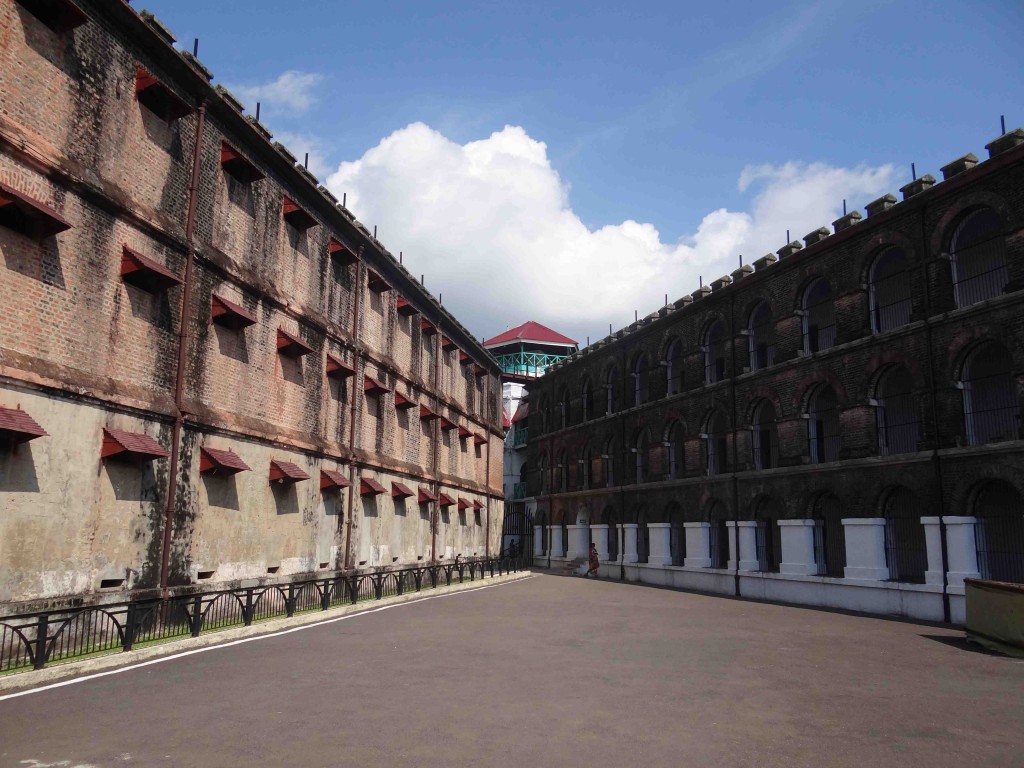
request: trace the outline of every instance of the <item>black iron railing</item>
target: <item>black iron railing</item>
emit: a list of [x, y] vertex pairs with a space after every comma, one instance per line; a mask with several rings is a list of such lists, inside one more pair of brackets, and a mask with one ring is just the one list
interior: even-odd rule
[[523, 570], [523, 556], [471, 560], [386, 571], [350, 574], [279, 584], [198, 593], [11, 616], [0, 618], [0, 675], [119, 652], [284, 617], [436, 588]]

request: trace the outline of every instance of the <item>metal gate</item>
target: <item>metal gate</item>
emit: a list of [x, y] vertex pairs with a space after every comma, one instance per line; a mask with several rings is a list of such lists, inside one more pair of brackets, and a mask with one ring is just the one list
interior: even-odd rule
[[533, 539], [534, 535], [532, 515], [521, 509], [514, 509], [506, 513], [503, 526], [501, 545], [502, 556], [511, 556], [517, 558], [521, 558], [524, 565], [533, 565]]

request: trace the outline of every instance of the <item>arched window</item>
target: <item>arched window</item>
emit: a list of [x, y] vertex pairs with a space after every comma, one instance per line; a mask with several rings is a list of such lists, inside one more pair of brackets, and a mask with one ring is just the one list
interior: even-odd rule
[[710, 523], [709, 534], [709, 555], [711, 562], [711, 568], [727, 569], [730, 553], [729, 536], [727, 522], [728, 514], [722, 502], [714, 501], [708, 510], [706, 521]]
[[704, 442], [705, 454], [705, 470], [708, 475], [716, 475], [725, 472], [728, 466], [727, 455], [727, 426], [725, 416], [721, 411], [715, 411], [708, 418], [705, 431], [701, 436]]
[[834, 346], [836, 339], [836, 331], [832, 292], [829, 283], [823, 278], [818, 278], [805, 290], [802, 303], [802, 311], [804, 350], [809, 353], [825, 350]]
[[815, 558], [819, 574], [835, 578], [843, 578], [846, 561], [845, 536], [842, 520], [843, 516], [840, 501], [833, 493], [826, 493], [817, 497], [812, 508], [812, 518], [815, 524], [814, 532]]
[[830, 385], [819, 385], [810, 395], [806, 417], [808, 426], [808, 453], [812, 463], [820, 463], [836, 461], [840, 458], [841, 438], [838, 405], [836, 395]]
[[606, 400], [606, 414], [610, 415], [616, 412], [616, 390], [618, 378], [619, 378], [617, 369], [613, 366], [608, 371], [605, 378]]
[[592, 384], [590, 379], [586, 378], [583, 383], [581, 389], [581, 419], [585, 422], [593, 418], [593, 399]]
[[886, 556], [891, 581], [924, 583], [927, 566], [927, 553], [924, 527], [921, 523], [921, 509], [918, 497], [905, 487], [898, 487], [889, 492], [884, 498], [882, 514], [885, 520]]
[[748, 344], [749, 360], [748, 364], [751, 371], [761, 370], [770, 366], [774, 363], [774, 345], [772, 341], [772, 320], [770, 304], [766, 301], [760, 301], [751, 312], [748, 322]]
[[918, 415], [918, 403], [913, 391], [913, 380], [907, 369], [901, 366], [894, 366], [883, 374], [877, 388], [876, 407], [876, 417], [879, 451], [880, 455], [890, 455], [915, 452], [918, 448], [920, 425]]
[[725, 323], [721, 320], [716, 320], [705, 332], [702, 349], [705, 369], [704, 384], [711, 384], [723, 380], [725, 376]]
[[647, 481], [649, 465], [648, 463], [649, 451], [649, 436], [645, 430], [640, 432], [635, 441], [633, 449], [634, 456], [635, 478], [635, 483], [642, 483]]
[[667, 351], [666, 358], [666, 375], [667, 387], [666, 391], [667, 395], [673, 395], [681, 392], [682, 386], [682, 344], [680, 340], [676, 339], [670, 345]]
[[975, 210], [962, 219], [955, 229], [950, 241], [949, 251], [952, 267], [954, 292], [958, 308], [962, 308], [1002, 295], [1009, 280], [1005, 254], [1005, 242], [998, 214], [992, 208], [984, 207]]
[[614, 436], [606, 442], [602, 456], [605, 484], [606, 488], [615, 486], [615, 456], [617, 448]]
[[869, 297], [873, 332], [880, 333], [904, 326], [910, 322], [912, 307], [910, 277], [904, 252], [899, 247], [888, 247], [878, 254], [871, 267], [869, 278]]
[[684, 526], [684, 515], [682, 507], [677, 502], [670, 502], [667, 512], [666, 518], [670, 524], [670, 547], [671, 565], [683, 566], [686, 555], [686, 530]]
[[976, 537], [978, 565], [982, 578], [1015, 583], [1024, 583], [1024, 504], [1018, 491], [1006, 481], [988, 481], [975, 494], [972, 512], [977, 519], [976, 528]]
[[776, 504], [769, 499], [765, 498], [759, 501], [754, 511], [756, 552], [759, 570], [763, 572], [779, 572], [781, 559], [781, 529], [777, 522], [781, 516]]
[[761, 470], [778, 466], [777, 414], [774, 405], [768, 399], [762, 399], [754, 408], [751, 426], [751, 435], [752, 457], [754, 469]]
[[1014, 386], [1011, 357], [1002, 345], [991, 342], [979, 347], [970, 354], [964, 364], [962, 383], [966, 434], [969, 444], [976, 445], [1018, 439], [1020, 432], [1020, 405]]
[[557, 457], [557, 461], [555, 477], [556, 488], [558, 492], [566, 492], [568, 489], [568, 474], [567, 455], [565, 451], [561, 451]]
[[587, 444], [582, 451], [577, 470], [577, 488], [581, 490], [589, 489], [591, 486], [591, 471], [593, 456], [593, 452], [590, 444]]
[[570, 391], [568, 387], [563, 387], [560, 395], [559, 404], [559, 428], [563, 429], [569, 426], [571, 422], [570, 416], [571, 400]]
[[676, 479], [683, 477], [685, 467], [684, 460], [684, 431], [682, 425], [678, 422], [672, 422], [666, 432], [665, 448], [666, 452], [666, 471], [669, 478]]
[[634, 406], [639, 405], [647, 401], [648, 397], [648, 364], [646, 355], [640, 353], [635, 360], [632, 373], [633, 389], [632, 393]]

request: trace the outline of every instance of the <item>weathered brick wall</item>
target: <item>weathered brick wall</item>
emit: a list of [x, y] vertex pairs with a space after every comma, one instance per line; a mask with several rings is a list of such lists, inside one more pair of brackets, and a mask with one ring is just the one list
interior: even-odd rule
[[[56, 210], [73, 228], [39, 241], [0, 225], [0, 407], [24, 407], [50, 434], [0, 453], [0, 561], [5, 563], [0, 602], [87, 595], [123, 579], [122, 589], [158, 586], [170, 459], [133, 463], [99, 459], [103, 426], [147, 433], [178, 456], [172, 513], [169, 585], [275, 578], [346, 566], [381, 566], [484, 552], [500, 540], [500, 419], [497, 366], [475, 340], [357, 223], [224, 97], [157, 27], [143, 22], [127, 5], [82, 2], [90, 21], [57, 34], [13, 0], [0, 0], [0, 182]], [[194, 205], [191, 298], [182, 315], [183, 286], [150, 293], [121, 280], [121, 258], [126, 245], [184, 279], [187, 260], [186, 224], [200, 103], [206, 105]], [[442, 522], [437, 505], [392, 499], [394, 482], [482, 502], [481, 523]], [[168, 122], [139, 104], [134, 93], [139, 64], [193, 110]], [[395, 391], [488, 439], [491, 452], [419, 418], [419, 409], [396, 410]], [[252, 469], [230, 477], [199, 473], [203, 446], [235, 451]], [[258, 321], [238, 331], [210, 322], [213, 295], [240, 305]], [[181, 407], [184, 422], [179, 446], [172, 446], [179, 333], [187, 336]], [[488, 370], [484, 377], [467, 376], [453, 350], [437, 371], [442, 333]], [[264, 177], [248, 183], [235, 178], [220, 165], [225, 143]], [[269, 482], [270, 459], [293, 462], [311, 478], [287, 487]], [[335, 469], [354, 480], [354, 490], [319, 490], [320, 468]], [[310, 353], [291, 358], [278, 352], [279, 328], [309, 345]], [[304, 231], [285, 221], [285, 195], [316, 222]], [[344, 264], [328, 255], [331, 238], [347, 246], [363, 263]], [[326, 377], [327, 353], [356, 369], [348, 379]], [[387, 493], [360, 497], [359, 477], [377, 478]], [[363, 393], [365, 374], [392, 390], [375, 397]], [[368, 269], [383, 277], [391, 289], [380, 293], [368, 287]], [[395, 311], [400, 294], [418, 310], [411, 318]], [[423, 316], [440, 330], [435, 336], [421, 332]]]
[[[1007, 479], [1024, 493], [1024, 459], [1020, 439], [968, 447], [961, 380], [964, 355], [983, 340], [996, 340], [1010, 352], [1018, 399], [1024, 401], [1024, 315], [1020, 288], [1024, 286], [1024, 148], [1017, 147], [865, 220], [794, 252], [760, 262], [757, 271], [675, 304], [576, 355], [531, 386], [529, 463], [532, 468], [547, 460], [553, 495], [541, 494], [540, 508], [555, 520], [665, 520], [674, 507], [693, 520], [701, 519], [716, 502], [731, 516], [750, 517], [760, 501], [768, 496], [790, 517], [808, 517], [815, 498], [828, 490], [841, 498], [844, 517], [879, 516], [886, 492], [899, 485], [908, 488], [932, 514], [968, 514], [969, 489], [988, 476]], [[959, 310], [955, 305], [949, 241], [957, 221], [981, 204], [999, 213], [1009, 279], [1006, 294]], [[880, 456], [875, 404], [881, 375], [893, 365], [903, 366], [912, 380], [918, 431], [917, 452]], [[870, 269], [877, 256], [888, 246], [901, 247], [908, 261], [910, 322], [878, 334], [872, 330], [869, 293]], [[831, 385], [838, 402], [841, 447], [838, 462], [811, 463], [806, 412], [816, 386]], [[805, 352], [801, 296], [815, 278], [826, 278], [833, 292], [836, 344], [823, 352]], [[646, 431], [654, 445], [666, 440], [675, 424], [683, 437], [684, 468], [676, 478], [635, 481], [637, 436]], [[751, 426], [756, 405], [765, 399], [773, 405], [777, 418], [778, 466], [761, 472], [754, 468]], [[748, 330], [751, 313], [761, 301], [770, 306], [774, 365], [750, 371]], [[578, 460], [585, 455], [600, 456], [612, 440], [615, 483], [577, 490]], [[704, 465], [709, 417], [718, 410], [727, 423], [726, 472], [708, 477]], [[706, 331], [718, 320], [725, 324], [724, 375], [719, 382], [705, 384]], [[669, 395], [666, 354], [675, 339], [682, 344], [680, 392]], [[647, 400], [635, 405], [633, 372], [639, 355], [647, 356]], [[605, 383], [612, 368], [616, 414], [605, 417]], [[592, 416], [584, 422], [582, 393], [587, 382], [593, 394]], [[561, 461], [568, 466], [568, 492], [557, 493]], [[568, 427], [562, 429], [559, 402], [569, 401]], [[532, 493], [541, 493], [541, 477], [531, 476]]]

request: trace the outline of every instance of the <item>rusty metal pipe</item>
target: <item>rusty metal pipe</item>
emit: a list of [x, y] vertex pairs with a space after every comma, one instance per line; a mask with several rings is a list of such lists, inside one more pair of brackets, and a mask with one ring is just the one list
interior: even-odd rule
[[[353, 389], [350, 404], [349, 476], [351, 484], [348, 493], [348, 507], [346, 524], [345, 551], [343, 561], [343, 570], [351, 569], [351, 551], [354, 508], [354, 497], [358, 492], [354, 455], [355, 445], [358, 395], [362, 391], [359, 387], [358, 376], [360, 368], [357, 363], [352, 389]], [[359, 246], [356, 265], [356, 287], [353, 303], [353, 321], [352, 330], [354, 354], [361, 359], [359, 340], [359, 321], [360, 301], [362, 294], [362, 279], [364, 264], [363, 258], [364, 246]]]
[[191, 319], [189, 315], [193, 289], [194, 235], [195, 215], [197, 203], [201, 151], [205, 125], [206, 104], [204, 100], [198, 107], [196, 133], [193, 151], [192, 168], [188, 193], [189, 199], [185, 223], [186, 261], [179, 317], [179, 328], [174, 400], [176, 413], [173, 427], [167, 491], [162, 534], [160, 573], [160, 589], [165, 591], [169, 585], [169, 566], [172, 528], [176, 494], [176, 478], [180, 456], [180, 444], [184, 418], [183, 391], [188, 348], [191, 338]]

